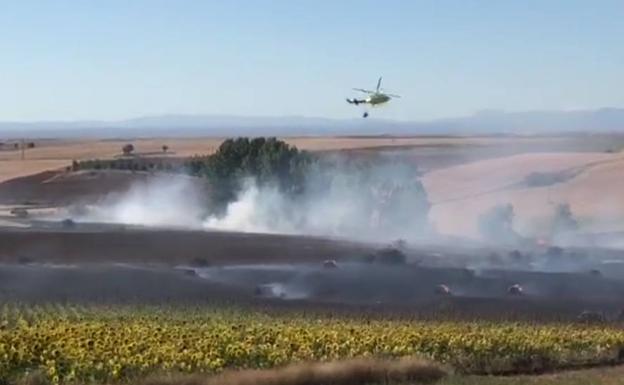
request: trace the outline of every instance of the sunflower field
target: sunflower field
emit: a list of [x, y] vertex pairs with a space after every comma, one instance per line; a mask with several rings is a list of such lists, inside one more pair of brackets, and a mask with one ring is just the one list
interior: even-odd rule
[[463, 372], [480, 373], [511, 371], [528, 371], [548, 368], [612, 362], [619, 359], [624, 345], [624, 331], [612, 326], [595, 326], [575, 324], [545, 324], [450, 321], [416, 321], [385, 319], [359, 319], [295, 314], [268, 315], [264, 313], [229, 309], [187, 309], [167, 307], [82, 306], [49, 304], [41, 305], [3, 304], [0, 308], [0, 380], [9, 381], [36, 370], [44, 372], [53, 383], [88, 382], [95, 383], [121, 381], [156, 372], [196, 372], [215, 373], [227, 368], [266, 368], [302, 361], [321, 361], [358, 357], [394, 357], [418, 355], [449, 364]]

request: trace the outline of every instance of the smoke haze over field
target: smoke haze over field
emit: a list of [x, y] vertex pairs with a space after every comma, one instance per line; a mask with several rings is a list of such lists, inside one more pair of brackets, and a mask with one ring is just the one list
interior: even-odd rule
[[[433, 233], [491, 242], [497, 245], [531, 244], [531, 238], [564, 246], [586, 244], [591, 241], [592, 233], [614, 233], [609, 236], [609, 245], [620, 244], [616, 234], [622, 227], [619, 183], [610, 182], [621, 173], [623, 158], [617, 153], [592, 151], [569, 153], [546, 152], [528, 153], [467, 162], [429, 171], [421, 177], [415, 168], [419, 162], [411, 159], [412, 150], [390, 155], [383, 152], [358, 158], [355, 166], [344, 156], [323, 155], [323, 161], [306, 171], [302, 192], [293, 193], [268, 179], [263, 182], [252, 178], [241, 180], [240, 188], [220, 206], [211, 205], [209, 189], [202, 190], [201, 184], [207, 179], [166, 175], [136, 184], [124, 194], [110, 194], [84, 213], [74, 213], [70, 217], [80, 220], [155, 226], [179, 226], [198, 229], [343, 237], [384, 242], [401, 238], [409, 241], [430, 240]], [[479, 224], [480, 218], [494, 206], [513, 205], [513, 220], [509, 227], [509, 237], [487, 236]], [[557, 205], [568, 205], [569, 220], [578, 222], [578, 229], [563, 230], [554, 222]], [[562, 180], [555, 178], [545, 186], [526, 183], [538, 170], [541, 175], [559, 175], [570, 170], [581, 170]], [[494, 221], [488, 226], [495, 230], [503, 227], [501, 221]], [[600, 245], [606, 245], [602, 235]], [[419, 184], [422, 179], [426, 190]]]
[[306, 186], [302, 194], [293, 196], [281, 192], [273, 186], [261, 186], [252, 180], [247, 180], [235, 201], [229, 204], [223, 215], [209, 217], [204, 223], [206, 227], [226, 230], [338, 236], [369, 240], [416, 239], [425, 237], [428, 206], [426, 195], [417, 177], [413, 166], [402, 164], [373, 164], [361, 169], [351, 169], [339, 162], [329, 170], [312, 170], [306, 178]]
[[160, 178], [151, 182], [138, 184], [125, 193], [109, 196], [76, 218], [83, 220], [154, 226], [178, 226], [233, 231], [337, 236], [361, 239], [386, 241], [398, 238], [417, 239], [426, 236], [428, 205], [426, 195], [412, 167], [404, 164], [375, 164], [357, 170], [341, 165], [331, 169], [317, 169], [310, 171], [306, 178], [304, 193], [291, 195], [270, 183], [260, 184], [253, 178], [244, 179], [236, 198], [221, 209], [209, 206], [208, 201], [191, 182], [192, 178]]
[[121, 194], [112, 194], [101, 200], [98, 204], [81, 208], [75, 208], [77, 212], [76, 219], [78, 220], [135, 225], [187, 227], [200, 228], [205, 210], [204, 204], [205, 200], [201, 195], [201, 190], [187, 178], [176, 176], [165, 176], [146, 182], [135, 183], [129, 190]]
[[214, 215], [209, 216], [203, 223], [206, 228], [224, 230], [249, 232], [286, 233], [291, 233], [295, 230], [291, 221], [287, 216], [289, 215], [288, 208], [284, 206], [287, 202], [275, 187], [259, 188], [253, 179], [249, 179], [244, 184], [244, 188], [238, 195], [236, 201], [229, 203], [226, 209], [225, 215], [220, 216]]

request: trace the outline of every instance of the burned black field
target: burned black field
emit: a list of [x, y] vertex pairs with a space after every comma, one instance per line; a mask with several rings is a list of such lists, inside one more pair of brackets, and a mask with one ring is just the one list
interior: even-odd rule
[[614, 250], [542, 248], [518, 250], [449, 246], [406, 247], [299, 236], [132, 228], [123, 230], [102, 227], [98, 229], [87, 226], [71, 229], [23, 230], [5, 229], [0, 247], [0, 297], [1, 301], [40, 302], [215, 304], [258, 307], [270, 311], [293, 310], [312, 310], [330, 313], [424, 318], [511, 319], [540, 321], [591, 319], [605, 321], [619, 321], [624, 307], [624, 267], [615, 261], [618, 252]]

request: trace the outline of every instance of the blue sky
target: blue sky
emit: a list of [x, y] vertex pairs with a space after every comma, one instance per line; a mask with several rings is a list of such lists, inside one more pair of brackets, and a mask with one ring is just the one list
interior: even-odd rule
[[381, 118], [421, 120], [467, 115], [482, 109], [522, 110], [624, 107], [624, 1], [527, 0], [523, 1], [309, 0], [195, 0], [39, 0], [0, 1], [0, 121], [99, 119], [110, 120], [157, 114], [297, 115], [342, 118], [358, 116], [360, 109], [346, 104], [343, 98], [354, 95], [350, 87], [373, 88], [378, 76], [383, 74], [385, 88], [404, 97], [374, 113]]

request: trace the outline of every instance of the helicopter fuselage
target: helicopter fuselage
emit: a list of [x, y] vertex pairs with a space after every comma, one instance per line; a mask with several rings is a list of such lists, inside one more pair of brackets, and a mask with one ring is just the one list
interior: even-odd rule
[[366, 102], [372, 105], [377, 105], [382, 104], [388, 102], [391, 98], [385, 94], [381, 93], [375, 93], [371, 95], [366, 99]]
[[[352, 98], [347, 98], [346, 100], [349, 104], [358, 105], [363, 104], [367, 104], [373, 107], [384, 104], [391, 100], [393, 98], [398, 98], [401, 96], [383, 92], [380, 87], [382, 78], [380, 77], [378, 80], [377, 85], [374, 91], [360, 88], [353, 88], [353, 90], [364, 93], [368, 95], [367, 97], [362, 99]], [[363, 113], [364, 118], [369, 116], [368, 110]]]

